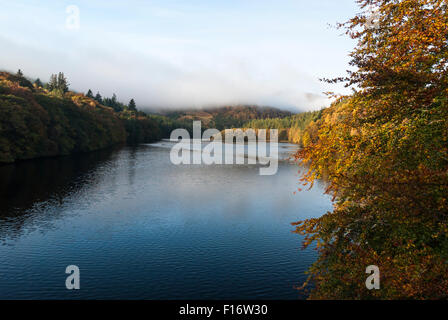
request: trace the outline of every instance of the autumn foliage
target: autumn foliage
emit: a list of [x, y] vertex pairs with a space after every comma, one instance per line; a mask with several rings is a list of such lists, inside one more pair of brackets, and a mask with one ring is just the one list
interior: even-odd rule
[[[333, 82], [343, 81], [353, 89], [353, 94], [341, 98], [325, 111], [318, 123], [317, 138], [298, 152], [297, 158], [309, 168], [301, 181], [310, 186], [317, 178], [327, 181], [327, 192], [335, 198], [334, 210], [321, 217], [295, 223], [296, 232], [305, 235], [304, 247], [316, 242], [320, 257], [310, 270], [308, 281], [311, 299], [448, 299], [448, 16], [446, 0], [360, 0], [359, 4], [363, 12], [371, 10], [375, 12], [376, 20], [372, 21], [367, 13], [361, 13], [349, 21], [340, 25], [358, 44], [351, 54], [352, 69], [345, 78], [329, 80]], [[381, 273], [381, 289], [368, 291], [365, 286], [366, 268], [370, 265], [377, 265]]]
[[[6, 72], [0, 72], [0, 164], [42, 157], [51, 157], [98, 150], [127, 142], [131, 143], [150, 142], [160, 139], [162, 135], [162, 128], [172, 124], [162, 125], [159, 120], [136, 111], [127, 111], [117, 112], [110, 107], [104, 106], [97, 101], [80, 93], [66, 91], [62, 87], [67, 85], [61, 72], [59, 78], [62, 85], [50, 90], [38, 85], [34, 85], [19, 72], [16, 76]], [[54, 85], [57, 86], [57, 77], [53, 76]]]

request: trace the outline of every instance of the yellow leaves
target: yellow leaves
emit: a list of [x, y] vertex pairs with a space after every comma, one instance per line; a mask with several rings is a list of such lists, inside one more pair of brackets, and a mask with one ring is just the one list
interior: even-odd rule
[[[309, 164], [304, 181], [310, 182], [324, 175], [328, 184], [327, 191], [335, 197], [334, 211], [316, 220], [302, 221], [297, 231], [306, 236], [307, 247], [313, 240], [319, 241], [319, 260], [312, 268], [311, 277], [317, 286], [311, 297], [357, 298], [366, 296], [359, 286], [354, 272], [347, 275], [346, 270], [357, 270], [361, 264], [372, 263], [373, 256], [378, 260], [385, 278], [379, 298], [432, 298], [445, 297], [448, 290], [448, 265], [445, 260], [448, 253], [448, 147], [448, 96], [446, 67], [448, 48], [448, 17], [446, 1], [433, 0], [375, 1], [380, 10], [383, 28], [375, 33], [368, 31], [356, 33], [352, 30], [363, 20], [356, 18], [346, 24], [354, 37], [361, 41], [352, 54], [352, 64], [360, 68], [351, 75], [350, 83], [361, 88], [351, 96], [339, 101], [325, 111], [321, 122], [317, 124], [317, 141], [307, 132], [306, 147], [297, 154]], [[368, 4], [368, 0], [362, 0], [360, 4]], [[335, 279], [335, 275], [344, 275]]]
[[405, 248], [408, 249], [414, 248], [416, 247], [412, 240], [409, 240], [407, 243]]

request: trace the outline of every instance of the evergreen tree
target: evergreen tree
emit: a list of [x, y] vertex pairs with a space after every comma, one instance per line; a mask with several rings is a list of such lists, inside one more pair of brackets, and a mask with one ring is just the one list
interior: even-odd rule
[[38, 78], [37, 78], [34, 83], [37, 88], [43, 87], [43, 85], [40, 79]]
[[19, 70], [18, 68], [17, 74], [16, 75], [20, 77], [23, 77], [23, 73], [20, 68]]
[[102, 97], [98, 91], [97, 94], [96, 94], [94, 99], [98, 102], [98, 103], [103, 104], [103, 100]]
[[117, 97], [115, 93], [114, 92], [110, 102], [112, 104], [109, 106], [114, 107], [115, 107], [117, 103]]
[[69, 85], [65, 76], [63, 72], [59, 72], [58, 76], [57, 77], [57, 89], [64, 93], [68, 92], [69, 88]]
[[119, 112], [123, 111], [123, 104], [119, 102], [118, 102], [116, 94], [114, 93], [112, 97], [113, 98], [105, 98], [104, 100], [104, 104], [112, 108], [117, 112]]
[[134, 100], [135, 99], [131, 99], [129, 103], [129, 110], [133, 111], [137, 111], [136, 104]]
[[50, 79], [46, 86], [46, 89], [50, 91], [53, 91], [57, 89], [58, 82], [57, 79], [57, 75], [53, 74], [50, 77]]
[[86, 95], [86, 96], [90, 98], [94, 98], [92, 91], [89, 89]]

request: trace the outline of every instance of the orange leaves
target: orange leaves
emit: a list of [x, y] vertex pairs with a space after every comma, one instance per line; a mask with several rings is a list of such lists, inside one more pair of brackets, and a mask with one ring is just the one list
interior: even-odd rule
[[[358, 39], [359, 43], [352, 53], [352, 65], [359, 69], [349, 74], [349, 84], [361, 88], [351, 96], [340, 100], [323, 112], [322, 119], [312, 130], [314, 139], [309, 138], [304, 148], [295, 156], [309, 167], [300, 181], [308, 185], [322, 176], [327, 183], [327, 192], [333, 195], [336, 201], [333, 212], [319, 218], [298, 222], [294, 231], [305, 236], [304, 247], [314, 242], [318, 243], [319, 258], [310, 271], [310, 280], [316, 284], [310, 298], [360, 299], [368, 298], [400, 299], [404, 298], [421, 299], [447, 298], [448, 288], [448, 199], [448, 70], [448, 17], [446, 0], [378, 0], [374, 1], [360, 0], [361, 6], [375, 5], [380, 13], [380, 29], [359, 28], [365, 19], [359, 16], [344, 24], [351, 36]], [[382, 276], [382, 291], [368, 292], [363, 284], [364, 267], [371, 264], [379, 265]]]

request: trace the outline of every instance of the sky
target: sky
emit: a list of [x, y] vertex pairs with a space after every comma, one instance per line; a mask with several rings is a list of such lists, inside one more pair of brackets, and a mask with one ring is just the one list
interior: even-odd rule
[[119, 100], [126, 103], [133, 97], [139, 108], [198, 108], [212, 106], [244, 104], [279, 107], [297, 111], [317, 110], [330, 103], [323, 92], [347, 93], [345, 88], [324, 83], [318, 79], [343, 76], [348, 68], [349, 53], [356, 44], [333, 26], [338, 22], [344, 22], [359, 11], [354, 0], [239, 0], [182, 0], [145, 1], [141, 0], [52, 0], [0, 0], [0, 69], [14, 72], [20, 68], [26, 76], [47, 81], [52, 73], [65, 72], [73, 91], [85, 92], [89, 89], [108, 97], [116, 92]]

